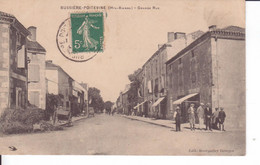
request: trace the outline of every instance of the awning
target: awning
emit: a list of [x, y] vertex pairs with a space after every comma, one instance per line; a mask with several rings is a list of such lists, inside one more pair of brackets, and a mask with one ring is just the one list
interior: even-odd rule
[[139, 104], [139, 106], [145, 103], [147, 101], [143, 101], [143, 102]]
[[143, 102], [138, 104], [133, 108], [136, 109], [140, 106], [146, 102], [147, 101], [143, 101]]
[[162, 97], [158, 99], [152, 106], [153, 107], [157, 106], [165, 97]]
[[173, 102], [173, 104], [180, 104], [184, 101], [194, 96], [198, 95], [198, 93], [192, 93], [194, 94], [190, 94], [179, 99]]
[[138, 104], [133, 108], [136, 109], [137, 109], [140, 104]]

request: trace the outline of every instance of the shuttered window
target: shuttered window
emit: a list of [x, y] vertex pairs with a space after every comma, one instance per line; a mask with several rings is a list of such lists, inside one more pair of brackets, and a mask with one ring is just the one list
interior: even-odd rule
[[17, 68], [25, 68], [25, 48], [23, 45], [22, 47], [19, 51], [18, 49], [17, 57], [18, 59], [17, 64]]
[[39, 98], [40, 94], [38, 91], [31, 91], [33, 92], [29, 92], [29, 101], [31, 105], [35, 105], [35, 106], [39, 107], [39, 105], [40, 99], [39, 101], [40, 97]]
[[39, 65], [34, 65], [30, 64], [28, 67], [29, 72], [28, 73], [28, 80], [31, 82], [38, 82], [40, 79], [40, 69]]

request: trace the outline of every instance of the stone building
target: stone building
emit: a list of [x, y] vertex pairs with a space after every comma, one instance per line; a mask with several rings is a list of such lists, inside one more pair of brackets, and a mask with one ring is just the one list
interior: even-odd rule
[[196, 107], [200, 102], [207, 103], [211, 103], [213, 109], [220, 107], [224, 107], [227, 115], [226, 122], [226, 126], [240, 128], [245, 126], [245, 29], [240, 27], [232, 26], [220, 29], [215, 26], [211, 26], [207, 32], [176, 54], [166, 62], [167, 68], [167, 86], [168, 92], [167, 105], [168, 113], [172, 114], [177, 104], [180, 104], [184, 121], [187, 121], [187, 109], [190, 103], [195, 103]]
[[28, 89], [27, 80], [27, 59], [26, 42], [26, 38], [30, 33], [13, 15], [2, 12], [0, 12], [0, 113], [6, 108], [26, 108], [27, 104], [28, 92], [27, 94]]
[[88, 95], [87, 91], [81, 84], [76, 81], [73, 81], [72, 84], [72, 89], [73, 87], [72, 94], [73, 96], [71, 102], [72, 114], [75, 116], [80, 114], [81, 112], [82, 114], [85, 107], [86, 109], [85, 105], [86, 107], [87, 99], [87, 95]]
[[28, 67], [28, 99], [30, 104], [39, 107], [37, 108], [45, 109], [46, 105], [46, 91], [45, 70], [45, 59], [46, 51], [36, 40], [36, 32], [37, 28], [32, 26], [27, 29], [32, 33], [28, 36], [26, 45], [27, 49]]
[[137, 80], [140, 84], [139, 88], [138, 89], [136, 94], [137, 100], [137, 105], [133, 108], [137, 110], [137, 115], [142, 116], [148, 116], [147, 102], [147, 101], [144, 100], [144, 74], [143, 69], [140, 69], [136, 75]]
[[71, 110], [71, 106], [73, 99], [73, 88], [72, 84], [74, 80], [71, 77], [68, 73], [63, 70], [60, 66], [53, 63], [49, 60], [47, 61], [46, 62], [46, 69], [47, 87], [47, 93], [50, 94], [59, 95], [62, 99], [62, 106], [68, 110]]
[[166, 119], [164, 118], [169, 118], [167, 111], [167, 99], [165, 99], [167, 95], [166, 82], [166, 66], [165, 62], [176, 53], [187, 46], [191, 42], [204, 33], [201, 31], [197, 31], [187, 35], [181, 32], [168, 32], [168, 39], [167, 43], [158, 46], [158, 50], [152, 55], [142, 67], [143, 71], [143, 84], [144, 92], [143, 90], [144, 96], [144, 110], [147, 111], [149, 117], [161, 118]]
[[128, 92], [130, 88], [130, 84], [127, 84], [124, 91], [121, 93], [122, 101], [122, 105], [121, 103], [122, 107], [122, 110], [123, 114], [128, 115], [130, 115], [130, 105], [128, 99]]

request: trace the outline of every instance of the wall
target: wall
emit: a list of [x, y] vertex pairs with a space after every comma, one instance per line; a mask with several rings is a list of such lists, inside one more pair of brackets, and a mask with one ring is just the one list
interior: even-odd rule
[[233, 129], [240, 128], [245, 129], [245, 98], [246, 94], [245, 87], [245, 40], [217, 39], [217, 42], [212, 38], [212, 45], [216, 47], [215, 52], [213, 57], [216, 62], [217, 60], [213, 74], [215, 78], [215, 82], [214, 83], [215, 87], [213, 90], [216, 96], [215, 107], [219, 106], [224, 108], [227, 116], [225, 125], [227, 129], [231, 128]]
[[48, 90], [47, 88], [47, 93], [51, 94], [58, 95], [58, 71], [53, 69], [50, 69], [46, 68], [46, 74], [47, 82], [48, 84], [47, 83]]
[[35, 65], [39, 66], [39, 81], [35, 82], [30, 82], [28, 85], [28, 98], [31, 104], [34, 101], [32, 100], [31, 100], [33, 96], [31, 96], [34, 92], [38, 92], [39, 94], [39, 103], [38, 107], [44, 109], [45, 109], [46, 105], [46, 93], [45, 68], [45, 54], [39, 53], [37, 54], [27, 53], [28, 58], [31, 60], [29, 64], [28, 63], [28, 68], [29, 72], [28, 75], [30, 78], [30, 66]]
[[[165, 63], [167, 59], [167, 47], [162, 48], [162, 46], [159, 51], [158, 51], [156, 55], [153, 55], [153, 57], [149, 59], [143, 67], [144, 73], [144, 85], [143, 83], [144, 91], [144, 100], [148, 101], [147, 107], [148, 111], [148, 116], [151, 117], [155, 117], [157, 110], [158, 112], [159, 117], [163, 118], [163, 112], [166, 108], [162, 109], [158, 106], [156, 107], [152, 107], [153, 103], [161, 97], [165, 95], [166, 93], [165, 87], [166, 75], [166, 67]], [[148, 83], [151, 82], [152, 91], [150, 93], [148, 89]], [[157, 87], [157, 93], [155, 90], [156, 85]], [[162, 89], [164, 89], [163, 91], [162, 93]]]
[[63, 101], [63, 106], [69, 108], [70, 108], [71, 104], [69, 98], [71, 95], [72, 97], [72, 86], [69, 86], [73, 84], [69, 84], [69, 77], [63, 70], [59, 69], [58, 72], [58, 93], [63, 95], [64, 96]]
[[4, 108], [9, 107], [9, 85], [9, 63], [9, 26], [6, 24], [0, 24], [0, 115], [4, 109]]
[[189, 94], [195, 93], [199, 93], [199, 101], [206, 103], [211, 103], [211, 44], [211, 39], [206, 39], [196, 45], [196, 46], [189, 50], [183, 55], [167, 65], [167, 87], [168, 91], [167, 104], [167, 118], [172, 118], [173, 110], [174, 112], [175, 106], [171, 104], [174, 101]]
[[[27, 74], [28, 73], [27, 66], [27, 56], [25, 44], [26, 42], [26, 37], [22, 35], [20, 31], [17, 31], [17, 29], [11, 26], [10, 29], [10, 43], [9, 41], [10, 47], [9, 49], [10, 53], [10, 103], [10, 107], [15, 108], [26, 108], [27, 104], [28, 97], [28, 93]], [[19, 50], [23, 52], [23, 56], [18, 57], [20, 56], [18, 54]], [[19, 66], [19, 60], [20, 62], [21, 60], [20, 65], [23, 66]], [[25, 47], [22, 50], [21, 47]]]

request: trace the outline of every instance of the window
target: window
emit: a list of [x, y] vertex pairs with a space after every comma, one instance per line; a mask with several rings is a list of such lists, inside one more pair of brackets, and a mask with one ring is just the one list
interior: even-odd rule
[[172, 73], [169, 74], [168, 82], [169, 88], [172, 88]]
[[29, 101], [31, 105], [35, 105], [35, 106], [39, 107], [40, 99], [40, 93], [37, 91], [33, 91], [29, 92]]
[[68, 95], [68, 89], [66, 89], [66, 98]]
[[30, 64], [28, 67], [28, 80], [32, 82], [38, 82], [40, 79], [40, 69], [39, 65], [34, 65]]
[[191, 75], [192, 83], [194, 83], [196, 82], [196, 73], [194, 72], [192, 72], [192, 77]]
[[66, 107], [69, 108], [69, 101], [66, 101]]

